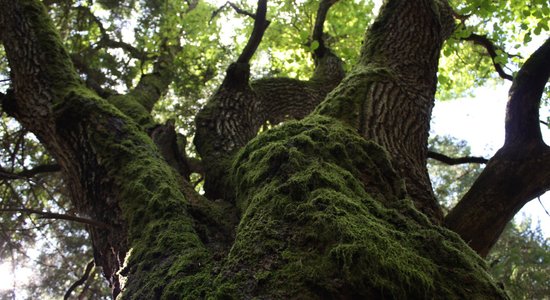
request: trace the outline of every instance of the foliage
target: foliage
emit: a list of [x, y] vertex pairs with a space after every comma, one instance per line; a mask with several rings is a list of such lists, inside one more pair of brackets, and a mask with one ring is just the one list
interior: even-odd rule
[[[71, 284], [83, 276], [85, 264], [93, 258], [87, 232], [77, 223], [42, 218], [38, 215], [28, 215], [24, 213], [0, 213], [0, 261], [9, 262], [19, 267], [28, 266], [33, 269], [33, 281], [22, 287], [30, 299], [56, 298], [65, 293]], [[52, 173], [45, 173], [29, 178], [22, 176], [14, 180], [0, 179], [0, 208], [31, 208], [36, 210], [71, 214], [72, 208], [65, 194], [63, 183], [58, 174]], [[17, 174], [41, 165], [51, 164], [53, 161], [34, 136], [15, 123], [2, 116], [4, 120], [0, 122], [3, 145], [0, 149], [0, 163], [2, 173]], [[100, 269], [95, 268], [86, 283], [85, 288], [76, 291], [91, 299], [103, 299], [109, 293]]]
[[487, 50], [481, 46], [465, 40], [472, 33], [486, 36], [496, 47], [496, 56], [493, 61], [502, 66], [507, 74], [514, 75], [518, 70], [518, 65], [526, 59], [519, 53], [532, 53], [532, 43], [535, 39], [538, 46], [550, 30], [550, 9], [546, 0], [532, 0], [528, 1], [518, 0], [495, 1], [485, 0], [465, 1], [451, 1], [462, 19], [453, 35], [447, 42], [442, 52], [442, 64], [440, 65], [438, 98], [444, 100], [452, 99], [471, 94], [476, 87], [502, 80], [494, 71], [493, 62], [487, 55]]
[[487, 258], [490, 265], [490, 272], [496, 279], [503, 283], [514, 299], [545, 299], [550, 293], [550, 238], [545, 238], [542, 234], [539, 226], [533, 227], [530, 219], [523, 219], [509, 224], [499, 240], [492, 250]]
[[[66, 293], [71, 285], [84, 276], [86, 266], [93, 258], [91, 246], [89, 245], [88, 234], [83, 227], [72, 223], [50, 222], [45, 229], [47, 236], [43, 236], [39, 241], [40, 247], [40, 253], [35, 259], [35, 265], [34, 270], [39, 276], [22, 288], [27, 291], [29, 299], [41, 299], [56, 298]], [[105, 279], [101, 273], [101, 268], [94, 267], [83, 285], [78, 287], [72, 294], [91, 299], [110, 299], [110, 291]]]

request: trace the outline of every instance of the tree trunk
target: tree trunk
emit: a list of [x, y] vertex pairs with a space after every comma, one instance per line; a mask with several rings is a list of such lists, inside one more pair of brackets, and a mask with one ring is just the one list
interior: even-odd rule
[[442, 212], [433, 194], [426, 166], [430, 116], [437, 82], [436, 75], [440, 50], [444, 41], [453, 30], [454, 26], [450, 8], [445, 1], [389, 1], [382, 8], [379, 16], [367, 33], [361, 54], [360, 61], [352, 72], [337, 89], [331, 98], [324, 102], [318, 109], [318, 113], [338, 118], [356, 129], [364, 138], [375, 141], [389, 152], [392, 162], [404, 179], [408, 192], [412, 197], [417, 207], [434, 221], [441, 222]]
[[[325, 298], [330, 299], [381, 298], [504, 299], [506, 295], [487, 274], [485, 263], [454, 233], [437, 225], [441, 214], [433, 198], [425, 169], [427, 132], [435, 87], [438, 54], [442, 43], [452, 29], [452, 19], [445, 1], [409, 0], [387, 1], [367, 36], [360, 63], [313, 114], [300, 121], [289, 122], [252, 139], [228, 164], [232, 166], [226, 180], [235, 192], [235, 205], [240, 219], [236, 231], [232, 204], [202, 198], [168, 165], [146, 132], [147, 126], [142, 113], [150, 110], [151, 104], [131, 94], [119, 97], [115, 105], [83, 87], [42, 5], [34, 0], [0, 0], [0, 32], [12, 72], [13, 91], [5, 101], [6, 110], [37, 135], [61, 165], [75, 205], [79, 212], [108, 225], [109, 229], [90, 228], [96, 263], [102, 267], [113, 288], [113, 294], [124, 299], [236, 298], [247, 299]], [[228, 85], [245, 89], [236, 82], [226, 81]]]

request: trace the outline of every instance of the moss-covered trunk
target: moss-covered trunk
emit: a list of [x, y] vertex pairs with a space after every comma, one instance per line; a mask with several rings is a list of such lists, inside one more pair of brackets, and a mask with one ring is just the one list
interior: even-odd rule
[[27, 128], [33, 132], [53, 155], [61, 166], [75, 207], [79, 213], [106, 225], [100, 228], [90, 227], [96, 264], [102, 267], [115, 296], [121, 293], [128, 298], [152, 299], [162, 295], [173, 295], [183, 292], [190, 294], [200, 292], [193, 287], [205, 281], [201, 271], [210, 266], [210, 255], [195, 228], [196, 223], [188, 212], [190, 207], [200, 205], [200, 199], [167, 164], [145, 131], [145, 117], [150, 106], [143, 102], [146, 94], [119, 96], [108, 102], [86, 88], [76, 74], [69, 58], [43, 6], [37, 0], [11, 1], [0, 1], [0, 34], [11, 66], [13, 87], [3, 107]]
[[[484, 262], [455, 234], [435, 224], [437, 214], [424, 181], [425, 139], [429, 110], [432, 106], [438, 51], [449, 29], [445, 3], [441, 1], [403, 0], [388, 1], [367, 39], [362, 61], [340, 87], [330, 94], [318, 111], [301, 121], [290, 122], [260, 135], [245, 146], [233, 160], [228, 181], [235, 191], [235, 206], [240, 217], [238, 225], [231, 221], [232, 206], [218, 201], [208, 201], [195, 194], [164, 160], [146, 133], [141, 112], [148, 110], [148, 105], [129, 94], [109, 102], [83, 87], [43, 7], [35, 0], [0, 0], [0, 32], [12, 70], [13, 90], [6, 103], [7, 110], [40, 138], [62, 167], [75, 204], [79, 212], [105, 224], [108, 228], [91, 228], [95, 258], [112, 284], [114, 294], [126, 299], [228, 299], [316, 299], [394, 298], [491, 299], [507, 298], [486, 272]], [[396, 39], [410, 50], [398, 59], [392, 59]], [[422, 33], [419, 38], [401, 32], [392, 26], [396, 24]], [[377, 115], [385, 104], [388, 114]], [[399, 117], [414, 117], [420, 124]], [[409, 82], [418, 77], [418, 85]], [[383, 34], [393, 30], [400, 34]]]

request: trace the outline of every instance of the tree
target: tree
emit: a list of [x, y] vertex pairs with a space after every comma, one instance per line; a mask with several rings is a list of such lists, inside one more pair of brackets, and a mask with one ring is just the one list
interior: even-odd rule
[[[320, 1], [309, 46], [315, 59], [315, 70], [308, 80], [281, 78], [250, 81], [250, 59], [256, 51], [267, 27], [265, 0], [259, 0], [255, 14], [235, 7], [255, 20], [247, 45], [227, 68], [221, 84], [196, 117], [195, 145], [202, 160], [199, 164], [187, 155], [172, 122], [156, 125], [150, 112], [171, 86], [186, 91], [185, 81], [204, 83], [211, 65], [201, 63], [222, 54], [202, 52], [194, 55], [187, 45], [199, 45], [205, 40], [181, 39], [199, 28], [179, 23], [180, 17], [205, 17], [205, 7], [194, 1], [97, 1], [113, 11], [111, 24], [130, 14], [134, 5], [142, 6], [144, 13], [135, 46], [123, 42], [120, 28], [106, 28], [86, 4], [72, 12], [69, 1], [1, 0], [0, 35], [9, 67], [9, 89], [1, 95], [3, 110], [36, 136], [63, 174], [63, 182], [77, 215], [68, 217], [86, 224], [91, 238], [95, 264], [100, 265], [115, 297], [140, 299], [207, 298], [426, 298], [508, 298], [488, 274], [483, 259], [514, 214], [527, 202], [549, 189], [549, 152], [540, 135], [538, 109], [550, 71], [550, 39], [527, 59], [513, 80], [506, 119], [506, 143], [489, 162], [470, 190], [445, 217], [434, 196], [426, 168], [429, 121], [436, 91], [439, 56], [445, 41], [453, 35], [485, 46], [499, 74], [503, 55], [487, 38], [464, 29], [466, 17], [457, 14], [446, 0], [387, 0], [365, 36], [359, 56], [344, 79], [341, 61], [330, 48], [322, 27], [327, 13], [336, 0]], [[194, 173], [205, 173], [205, 197], [194, 190], [189, 177]], [[117, 76], [131, 88], [123, 95], [109, 88]], [[64, 44], [63, 36], [79, 33], [79, 27], [92, 35], [85, 40], [75, 38]], [[126, 63], [108, 51], [112, 48], [123, 49], [132, 60]], [[265, 122], [277, 122], [299, 117], [256, 135]], [[32, 170], [23, 170], [5, 175], [26, 177]], [[533, 2], [533, 9], [545, 8], [544, 1]], [[488, 4], [480, 0], [478, 9], [483, 12]], [[188, 96], [200, 95], [200, 91], [187, 90]], [[456, 34], [455, 18], [462, 21]], [[201, 76], [191, 76], [204, 66]], [[68, 18], [75, 12], [81, 18]]]

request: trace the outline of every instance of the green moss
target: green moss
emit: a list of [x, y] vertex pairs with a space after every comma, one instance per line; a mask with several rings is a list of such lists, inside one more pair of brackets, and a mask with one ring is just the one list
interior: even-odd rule
[[84, 142], [95, 156], [99, 168], [104, 170], [106, 176], [102, 180], [101, 187], [115, 192], [107, 194], [115, 199], [106, 200], [116, 204], [122, 213], [127, 234], [129, 252], [121, 274], [131, 278], [125, 288], [122, 299], [148, 299], [159, 298], [166, 299], [181, 298], [185, 295], [198, 295], [210, 289], [210, 279], [211, 257], [195, 230], [193, 220], [186, 210], [189, 205], [180, 188], [181, 182], [176, 173], [164, 161], [153, 143], [141, 128], [134, 121], [123, 115], [109, 103], [84, 89], [73, 89], [64, 99], [63, 109], [58, 109], [57, 114], [60, 125], [82, 126], [80, 133]]
[[440, 227], [432, 225], [425, 216], [414, 209], [412, 202], [407, 198], [401, 181], [391, 166], [386, 152], [374, 143], [363, 140], [352, 129], [333, 119], [317, 116], [311, 116], [302, 121], [289, 123], [267, 132], [250, 142], [239, 154], [233, 165], [234, 182], [237, 188], [237, 202], [242, 215], [235, 242], [224, 267], [216, 282], [218, 295], [237, 298], [241, 295], [252, 295], [256, 297], [316, 299], [321, 298], [370, 298], [421, 299], [430, 298], [453, 299], [477, 299], [506, 298], [505, 293], [496, 286], [485, 270], [485, 264], [458, 236]]
[[117, 95], [109, 98], [109, 102], [110, 102], [122, 112], [127, 116], [131, 118], [136, 122], [145, 128], [151, 127], [154, 123], [152, 118], [148, 110], [141, 104], [140, 104], [136, 98], [128, 95]]
[[368, 98], [374, 84], [382, 84], [397, 81], [392, 71], [387, 68], [382, 67], [378, 67], [374, 64], [370, 64], [369, 66], [357, 65], [350, 73], [316, 109], [315, 113], [336, 118], [350, 126], [356, 128], [361, 128], [361, 114], [364, 110], [363, 107]]
[[[22, 46], [15, 46], [19, 52], [28, 52], [28, 55], [35, 55], [32, 68], [37, 68], [40, 70], [33, 70], [42, 81], [48, 83], [49, 92], [55, 93], [52, 95], [41, 94], [42, 97], [51, 96], [50, 100], [57, 101], [63, 98], [63, 94], [67, 87], [79, 85], [80, 81], [76, 73], [69, 55], [63, 45], [60, 37], [43, 4], [37, 1], [27, 0], [17, 1], [17, 4], [22, 9], [21, 14], [28, 20], [16, 20], [26, 24], [24, 30], [29, 30], [34, 38], [25, 40], [24, 47], [33, 49], [18, 49]], [[19, 42], [24, 39], [20, 36], [8, 38], [6, 35], [5, 42], [8, 43], [12, 40]], [[6, 45], [6, 51], [12, 49], [14, 45]]]

